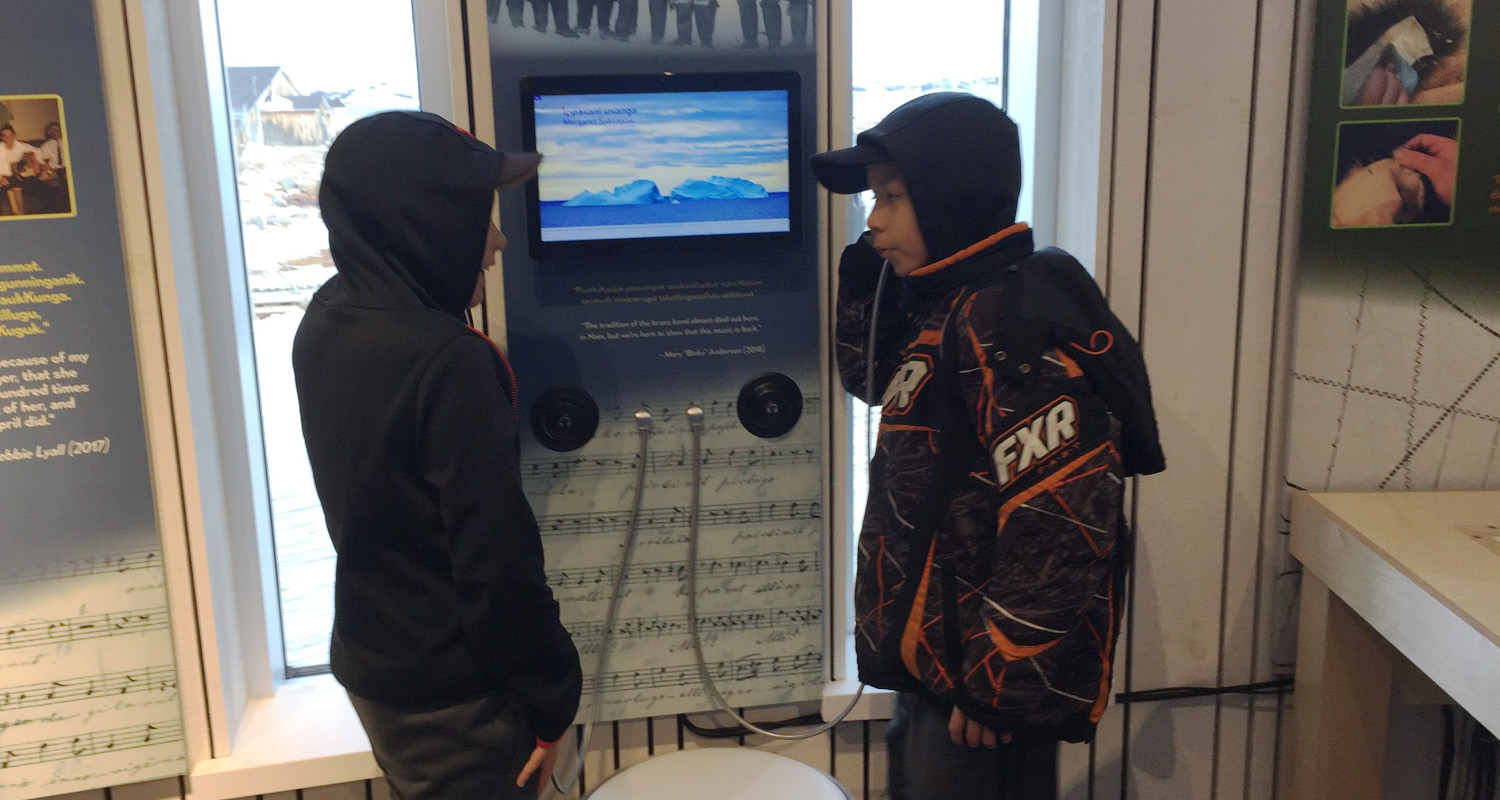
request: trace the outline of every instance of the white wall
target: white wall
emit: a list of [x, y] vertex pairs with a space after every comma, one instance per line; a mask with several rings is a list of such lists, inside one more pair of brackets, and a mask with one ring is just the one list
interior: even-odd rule
[[58, 101], [54, 98], [42, 98], [40, 99], [5, 99], [5, 105], [11, 115], [10, 125], [16, 130], [18, 139], [25, 141], [41, 139], [45, 137], [45, 127], [51, 122], [60, 121]]
[[[1280, 622], [1270, 601], [1279, 546], [1273, 502], [1279, 486], [1279, 376], [1290, 272], [1284, 244], [1296, 238], [1282, 205], [1289, 148], [1296, 151], [1294, 58], [1309, 34], [1296, 0], [1110, 2], [1104, 65], [1115, 81], [1105, 91], [1099, 273], [1117, 313], [1139, 333], [1149, 366], [1168, 464], [1167, 472], [1135, 481], [1136, 552], [1133, 597], [1117, 665], [1117, 690], [1240, 684], [1269, 678], [1269, 651]], [[1086, 769], [1073, 776], [1066, 797], [1273, 798], [1280, 709], [1275, 699], [1224, 698], [1115, 707], [1107, 717]]]

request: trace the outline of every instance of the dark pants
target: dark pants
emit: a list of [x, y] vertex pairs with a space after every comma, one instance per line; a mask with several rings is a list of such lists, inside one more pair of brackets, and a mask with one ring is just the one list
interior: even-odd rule
[[[505, 0], [505, 5], [509, 19], [513, 26], [520, 27], [524, 24], [523, 13], [525, 0]], [[490, 17], [492, 22], [497, 20], [500, 0], [491, 0], [492, 4]]]
[[603, 33], [611, 30], [611, 14], [615, 0], [578, 0], [578, 8], [575, 29], [587, 31], [592, 29], [596, 8], [599, 30]]
[[448, 708], [424, 712], [402, 712], [350, 694], [351, 702], [370, 740], [374, 758], [386, 776], [393, 798], [406, 800], [534, 800], [536, 796], [536, 777], [524, 788], [514, 785], [534, 746], [534, 740], [523, 708], [499, 696], [490, 696]]
[[533, 9], [534, 23], [534, 29], [545, 32], [548, 26], [548, 10], [550, 6], [555, 22], [555, 28], [558, 33], [570, 32], [568, 0], [531, 0]]
[[713, 36], [718, 6], [717, 0], [671, 0], [677, 14], [678, 39], [673, 43], [679, 45], [688, 45], [692, 43], [693, 27], [696, 20], [700, 46], [713, 47]]
[[648, 0], [648, 11], [650, 22], [652, 42], [661, 42], [664, 38], [666, 26], [669, 0]]
[[757, 0], [738, 0], [739, 13], [742, 27], [742, 36], [746, 47], [757, 47], [759, 36], [759, 22], [757, 14]]
[[28, 211], [32, 213], [67, 213], [72, 211], [65, 170], [58, 170], [56, 178], [44, 181], [38, 180], [33, 189], [27, 189], [29, 198], [35, 198], [35, 200], [28, 199]]
[[614, 34], [621, 37], [631, 36], [635, 34], [638, 26], [639, 6], [639, 0], [619, 0], [618, 10], [615, 18], [613, 30]]
[[1057, 742], [1001, 745], [995, 750], [955, 745], [948, 735], [948, 715], [938, 710], [917, 694], [902, 693], [898, 699], [897, 711], [887, 734], [889, 757], [889, 787], [891, 800], [1057, 800]]
[[811, 9], [810, 0], [788, 0], [788, 11], [792, 41], [792, 46], [801, 48], [807, 44], [807, 33]]
[[[782, 16], [780, 0], [738, 0], [743, 37], [746, 47], [758, 47], [758, 28], [755, 6], [759, 5], [769, 47], [776, 48], [782, 46]], [[788, 0], [788, 12], [791, 25], [792, 41], [793, 46], [801, 47], [805, 45], [810, 12], [810, 0]]]

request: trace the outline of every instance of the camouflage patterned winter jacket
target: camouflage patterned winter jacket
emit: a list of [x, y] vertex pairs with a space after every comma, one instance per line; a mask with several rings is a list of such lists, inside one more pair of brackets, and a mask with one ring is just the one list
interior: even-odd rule
[[[1025, 739], [1090, 740], [1107, 704], [1130, 542], [1121, 508], [1125, 476], [1163, 468], [1140, 350], [1105, 305], [1086, 270], [1060, 250], [1032, 253], [1031, 232], [1018, 224], [947, 261], [919, 269], [880, 299], [873, 363], [881, 417], [859, 547], [855, 592], [857, 653], [861, 680], [873, 686], [928, 693], [989, 727]], [[847, 248], [841, 268], [838, 313], [838, 362], [845, 387], [856, 396], [867, 397], [868, 343], [879, 257], [862, 242]]]

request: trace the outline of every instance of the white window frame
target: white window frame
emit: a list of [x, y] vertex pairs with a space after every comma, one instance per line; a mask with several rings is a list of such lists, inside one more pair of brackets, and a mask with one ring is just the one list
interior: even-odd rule
[[[186, 525], [185, 541], [167, 543], [166, 552], [188, 753], [188, 799], [223, 800], [378, 777], [380, 773], [342, 688], [328, 675], [286, 679], [250, 320], [250, 311], [214, 0], [126, 0], [133, 79], [145, 114], [155, 113], [156, 131], [143, 131], [153, 227], [165, 242], [157, 261], [168, 341], [166, 346]], [[472, 51], [488, 58], [483, 4], [469, 0], [470, 22], [466, 29], [456, 1], [412, 0], [423, 108], [454, 119], [454, 100], [469, 94], [463, 37], [467, 29]]]
[[[329, 675], [286, 679], [264, 462], [259, 426], [254, 359], [234, 172], [213, 0], [125, 0], [134, 81], [143, 113], [155, 113], [156, 131], [142, 131], [152, 226], [158, 233], [157, 257], [173, 421], [179, 458], [186, 536], [165, 546], [189, 754], [188, 799], [219, 800], [353, 781], [380, 775], [342, 688]], [[1044, 240], [1056, 241], [1089, 260], [1098, 205], [1097, 178], [1102, 43], [1074, 31], [1102, 33], [1086, 0], [1042, 0], [1034, 34], [1016, 28], [1012, 42], [1029, 35], [1058, 47], [1012, 48], [1013, 78], [1025, 68], [1037, 75], [1032, 112], [1054, 120], [1058, 136], [1038, 136], [1028, 152], [1043, 185], [1058, 187], [1051, 200], [1041, 191], [1035, 223]], [[413, 0], [423, 107], [454, 119], [488, 141], [495, 141], [484, 6], [469, 0], [467, 26], [456, 0]], [[833, 680], [825, 691], [824, 709], [838, 710], [853, 693], [850, 548], [859, 510], [850, 508], [848, 403], [832, 403], [832, 543], [836, 551], [830, 595], [834, 600]], [[850, 0], [818, 4], [822, 18], [825, 73], [819, 79], [822, 146], [850, 141]], [[848, 199], [825, 196], [822, 213], [825, 230], [842, 232], [850, 225]], [[886, 719], [894, 706], [888, 693], [869, 693], [851, 719]], [[821, 255], [825, 296], [831, 305], [832, 273], [845, 236], [831, 232]], [[503, 339], [504, 323], [496, 303], [482, 320]], [[825, 397], [844, 397], [830, 367]], [[464, 36], [479, 65], [469, 76]]]
[[[1022, 137], [1023, 187], [1021, 206], [1031, 205], [1030, 221], [1039, 247], [1057, 244], [1092, 268], [1097, 250], [1098, 225], [1107, 197], [1101, 197], [1099, 175], [1105, 85], [1104, 32], [1109, 21], [1103, 4], [1089, 0], [1006, 0], [1012, 7], [1009, 60], [1007, 64], [1008, 112], [1022, 130], [1033, 130], [1035, 135]], [[854, 660], [853, 597], [854, 549], [864, 508], [853, 507], [854, 435], [864, 426], [856, 425], [854, 403], [830, 368], [824, 396], [843, 399], [831, 407], [833, 467], [828, 479], [834, 490], [832, 546], [835, 552], [832, 593], [834, 627], [833, 680], [825, 689], [822, 708], [825, 719], [841, 711], [859, 687]], [[848, 146], [857, 131], [852, 130], [852, 2], [830, 3], [825, 18], [830, 70], [823, 128], [830, 136], [824, 148]], [[862, 220], [855, 198], [823, 192], [827, 238], [823, 252], [829, 296], [826, 314], [829, 342], [833, 342], [833, 286], [838, 256]], [[892, 692], [869, 689], [847, 719], [883, 719], [891, 717], [895, 704]]]

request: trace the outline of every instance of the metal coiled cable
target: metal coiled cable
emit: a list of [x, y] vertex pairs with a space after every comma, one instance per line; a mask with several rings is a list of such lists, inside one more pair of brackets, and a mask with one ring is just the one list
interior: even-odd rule
[[701, 680], [705, 689], [718, 706], [747, 730], [777, 740], [803, 740], [826, 733], [844, 720], [859, 702], [866, 687], [862, 684], [848, 705], [833, 719], [811, 730], [795, 734], [781, 734], [757, 726], [739, 715], [718, 690], [709, 672], [701, 640], [697, 610], [697, 570], [699, 534], [698, 518], [701, 501], [701, 446], [705, 420], [702, 408], [694, 404], [686, 411], [692, 436], [692, 497], [689, 514], [689, 552], [687, 564], [688, 622], [694, 652]]
[[[715, 703], [748, 731], [777, 740], [804, 740], [831, 731], [850, 714], [861, 699], [866, 686], [862, 683], [845, 708], [831, 720], [811, 730], [795, 734], [782, 734], [759, 727], [739, 715], [719, 691], [709, 672], [702, 645], [697, 610], [697, 572], [699, 531], [698, 518], [701, 505], [701, 449], [705, 418], [702, 408], [695, 405], [686, 410], [692, 437], [692, 496], [689, 518], [689, 552], [687, 565], [689, 630], [701, 681]], [[649, 441], [652, 425], [651, 415], [644, 407], [635, 414], [640, 441], [634, 496], [619, 570], [614, 582], [602, 637], [598, 665], [591, 688], [591, 707], [571, 773], [566, 782], [559, 782], [554, 773], [551, 783], [558, 792], [566, 794], [577, 785], [599, 711], [604, 674], [624, 583], [635, 545], [638, 519], [642, 507]], [[887, 259], [882, 265], [871, 307], [870, 328], [867, 341], [865, 386], [867, 404], [874, 405], [875, 355], [880, 302], [891, 266]]]
[[865, 384], [865, 403], [869, 406], [877, 405], [874, 393], [877, 335], [880, 305], [887, 278], [891, 271], [890, 260], [884, 260], [871, 304], [869, 331], [867, 337], [865, 352], [866, 363]]
[[567, 794], [576, 786], [581, 776], [584, 762], [602, 703], [602, 690], [614, 627], [616, 622], [623, 589], [636, 541], [638, 519], [642, 508], [647, 466], [648, 445], [652, 430], [652, 416], [643, 407], [635, 413], [639, 444], [633, 504], [626, 531], [620, 565], [614, 581], [602, 634], [597, 665], [591, 686], [591, 701], [589, 713], [573, 766], [566, 781], [560, 783], [554, 772], [552, 779], [553, 786], [560, 794]]

